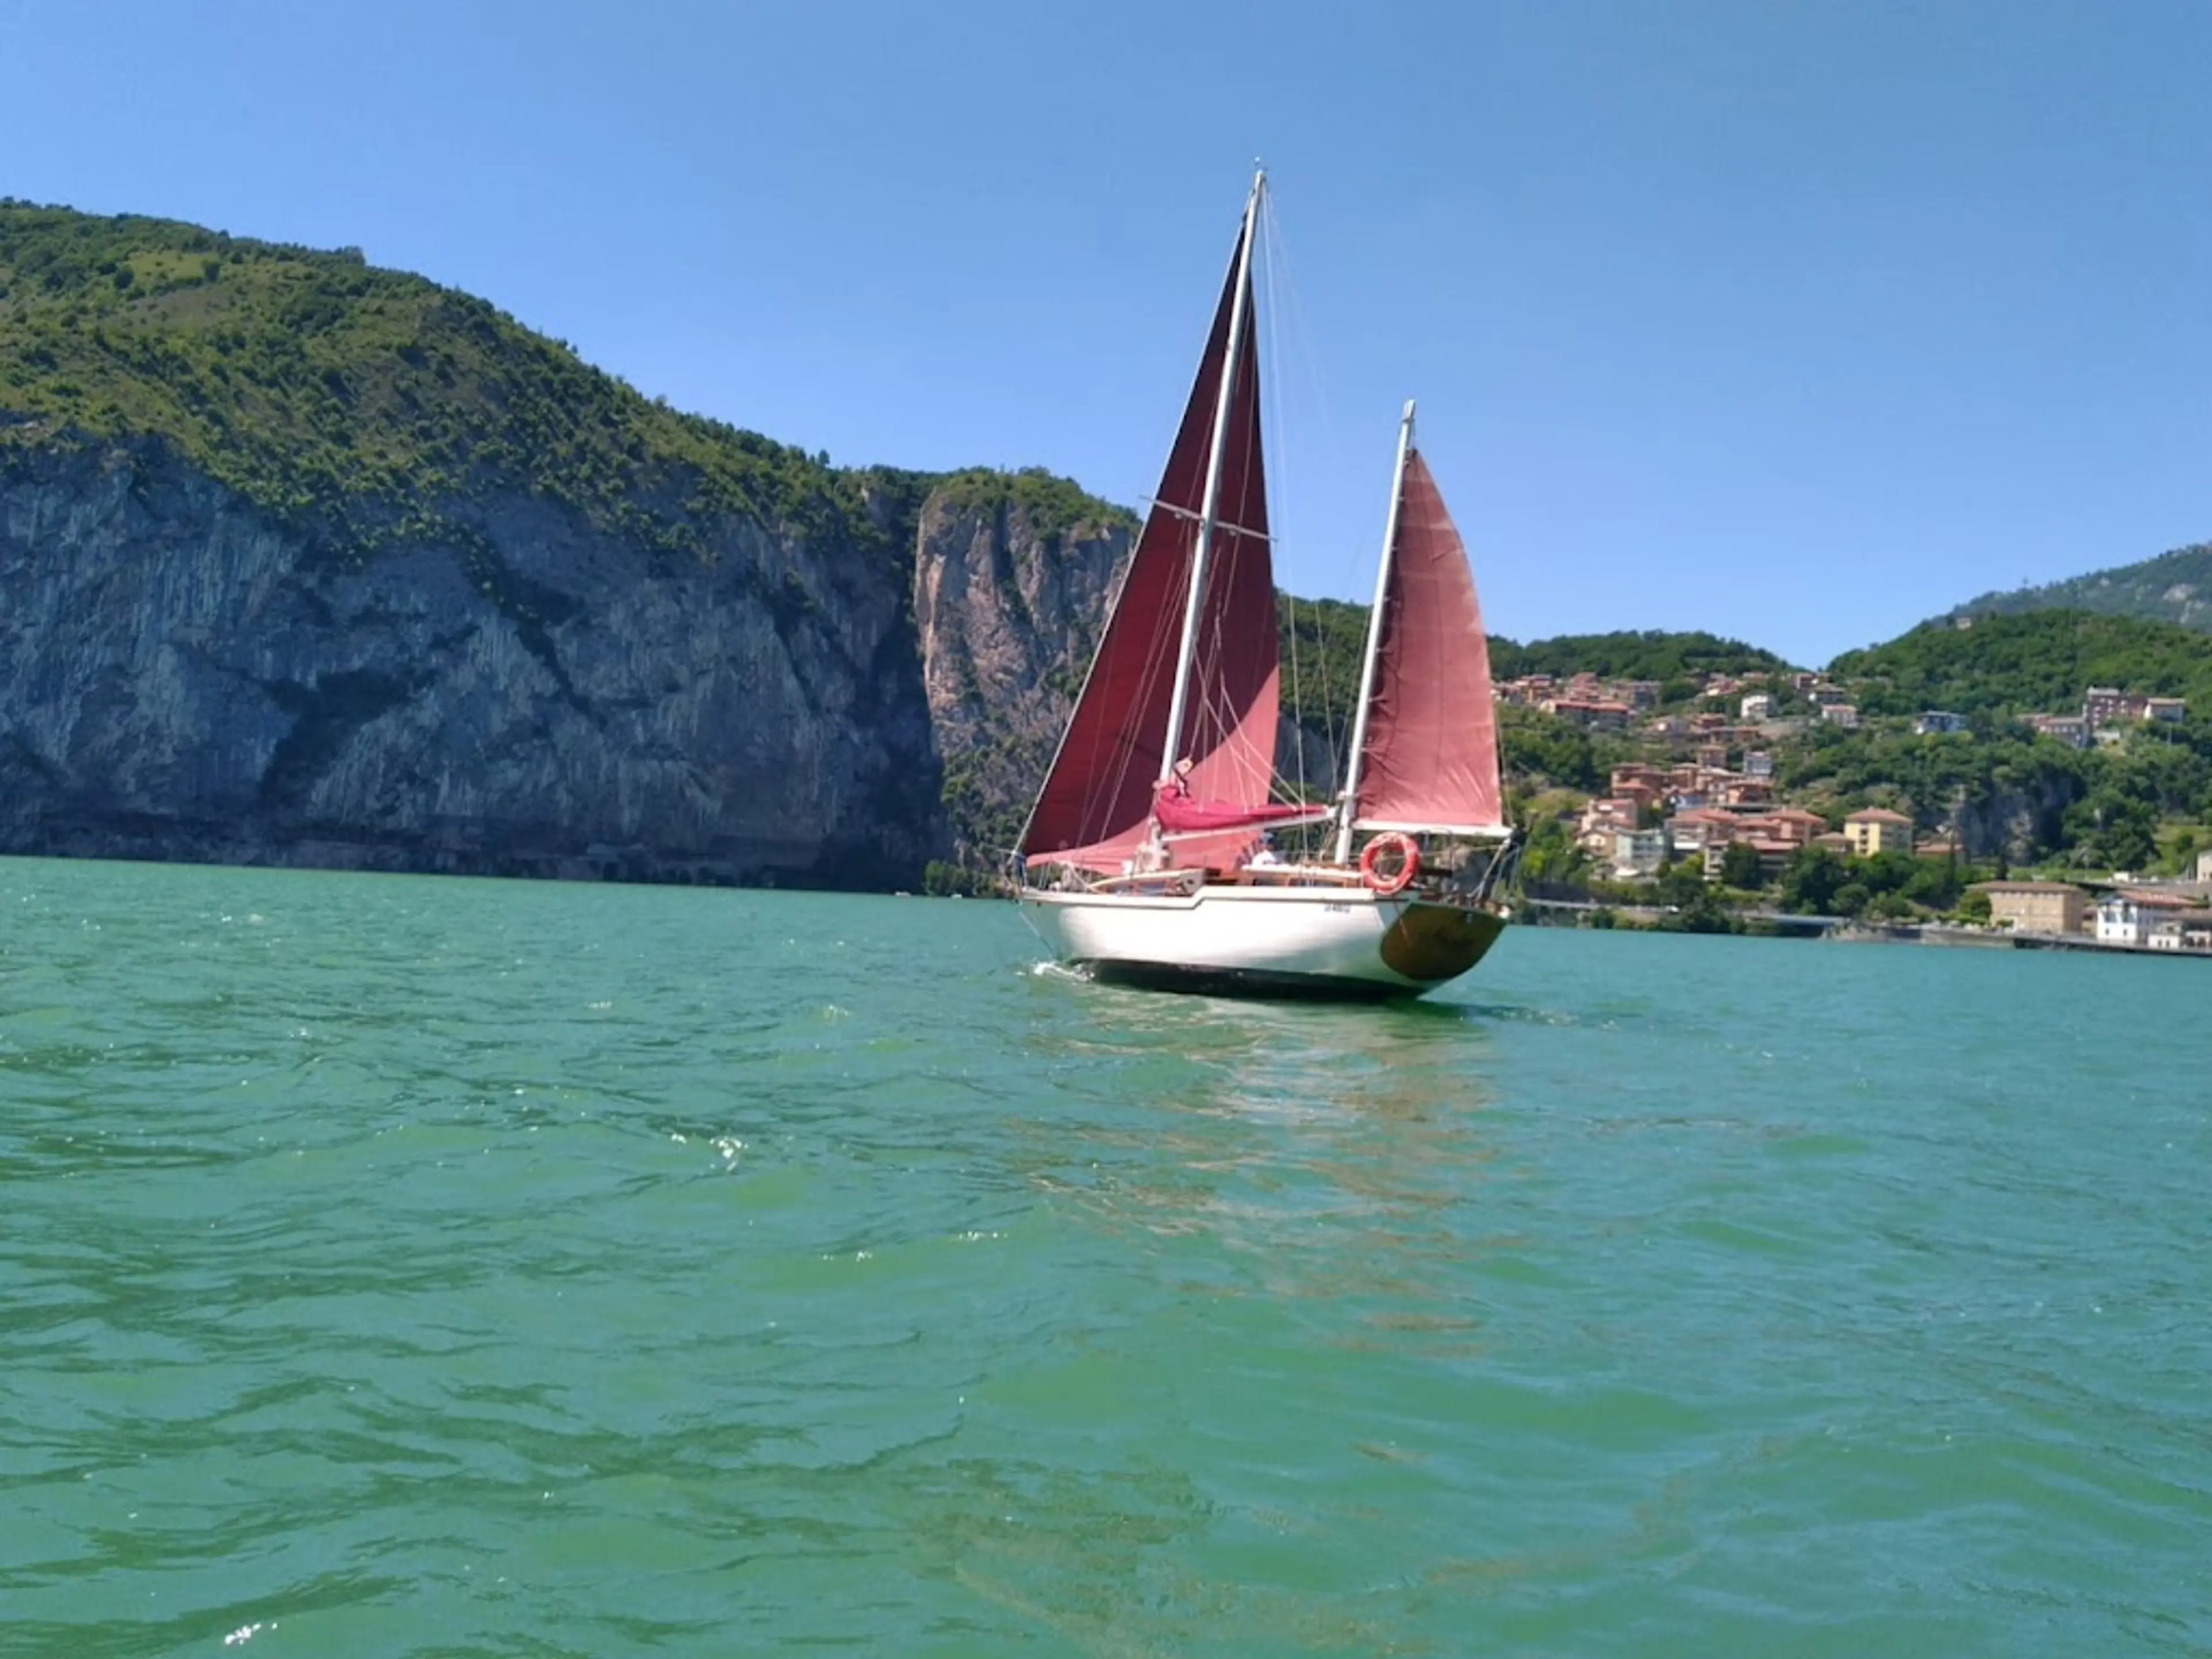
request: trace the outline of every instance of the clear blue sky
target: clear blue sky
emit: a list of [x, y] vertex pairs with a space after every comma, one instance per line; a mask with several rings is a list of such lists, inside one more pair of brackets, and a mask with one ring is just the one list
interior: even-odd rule
[[649, 392], [856, 464], [1047, 465], [1124, 502], [1150, 490], [1183, 396], [1254, 157], [1267, 161], [1286, 252], [1276, 458], [1282, 578], [1298, 591], [1361, 594], [1380, 527], [1397, 405], [1419, 398], [1425, 449], [1473, 549], [1492, 627], [1516, 637], [1620, 627], [1712, 627], [1811, 661], [1893, 633], [1978, 592], [2134, 560], [2212, 534], [2211, 7], [2195, 0], [1519, 0], [1510, 4], [922, 3], [103, 3], [0, 0], [0, 193], [337, 246], [476, 291]]

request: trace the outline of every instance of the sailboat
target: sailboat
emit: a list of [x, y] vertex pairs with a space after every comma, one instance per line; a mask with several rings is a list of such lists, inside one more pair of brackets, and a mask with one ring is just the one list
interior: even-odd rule
[[1479, 963], [1505, 925], [1497, 891], [1516, 844], [1504, 818], [1486, 640], [1466, 550], [1413, 438], [1413, 404], [1401, 420], [1395, 477], [1341, 790], [1334, 800], [1304, 801], [1275, 779], [1280, 674], [1254, 323], [1253, 253], [1267, 181], [1255, 179], [1200, 364], [1173, 447], [1085, 682], [1018, 846], [1018, 902], [1057, 957], [1101, 981], [1218, 994], [1369, 998], [1414, 996], [1453, 980]]

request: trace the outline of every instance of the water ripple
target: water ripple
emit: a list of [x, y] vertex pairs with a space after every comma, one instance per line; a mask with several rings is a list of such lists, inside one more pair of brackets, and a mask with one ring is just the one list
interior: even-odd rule
[[0, 1650], [78, 1655], [712, 1655], [805, 1644], [896, 1654], [2194, 1653], [2212, 1644], [2212, 1411], [2204, 1405], [2212, 1109], [2188, 1079], [2197, 987], [2186, 965], [1516, 930], [1462, 994], [1409, 1009], [1297, 1008], [1144, 995], [1042, 970], [1015, 916], [989, 904], [11, 862], [0, 877]]

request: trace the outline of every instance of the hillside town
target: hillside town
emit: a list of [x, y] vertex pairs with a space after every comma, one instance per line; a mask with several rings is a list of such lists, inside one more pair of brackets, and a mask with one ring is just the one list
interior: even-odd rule
[[[1552, 820], [1531, 827], [1539, 837], [1571, 836], [1571, 854], [1539, 860], [1537, 890], [1582, 902], [1680, 914], [1685, 897], [1708, 915], [1784, 918], [1794, 903], [1830, 916], [1854, 878], [1870, 888], [1847, 913], [1884, 924], [1930, 924], [2011, 940], [2212, 954], [2212, 849], [2166, 872], [2083, 871], [2069, 878], [2008, 869], [2002, 849], [1970, 844], [1954, 811], [1916, 812], [1875, 803], [1840, 811], [1835, 800], [1784, 787], [1784, 760], [1827, 732], [1857, 733], [1877, 725], [1898, 738], [1974, 739], [1976, 722], [1954, 710], [1929, 708], [1909, 716], [1865, 717], [1850, 688], [1823, 672], [1708, 672], [1691, 685], [1586, 673], [1522, 675], [1499, 683], [1499, 702], [1606, 737], [1613, 754], [1632, 747], [1639, 757], [1612, 761], [1599, 787], [1561, 810], [1562, 790], [1546, 798]], [[2145, 727], [2180, 727], [2189, 717], [2186, 698], [2091, 684], [2075, 707], [1996, 721], [2076, 750], [2124, 750]], [[1808, 876], [1832, 872], [1825, 889]]]

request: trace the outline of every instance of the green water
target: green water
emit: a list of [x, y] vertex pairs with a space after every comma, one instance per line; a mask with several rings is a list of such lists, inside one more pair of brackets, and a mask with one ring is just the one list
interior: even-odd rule
[[1000, 904], [0, 861], [0, 1653], [54, 1656], [726, 1655], [798, 1647], [893, 1654], [2102, 1654], [2212, 1652], [2211, 963], [1516, 930], [1443, 1005], [1397, 1010], [1269, 1007], [1098, 989], [1043, 972], [1018, 915]]

